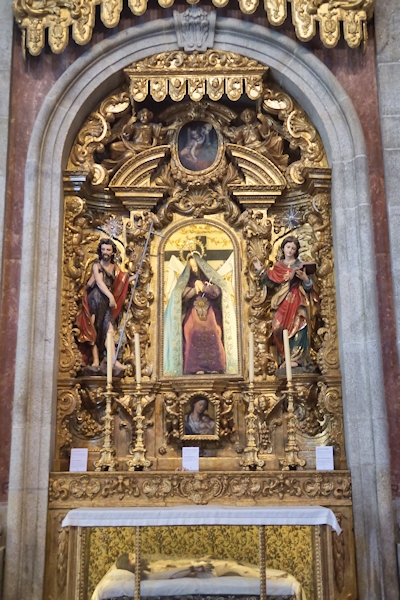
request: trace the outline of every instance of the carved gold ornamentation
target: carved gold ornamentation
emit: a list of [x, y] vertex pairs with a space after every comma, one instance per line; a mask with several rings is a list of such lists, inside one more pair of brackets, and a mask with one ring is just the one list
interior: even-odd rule
[[[130, 80], [98, 104], [81, 126], [70, 153], [64, 175], [64, 239], [60, 309], [60, 341], [54, 471], [49, 484], [50, 558], [49, 580], [54, 583], [51, 597], [82, 596], [93, 590], [105, 557], [91, 547], [92, 530], [86, 534], [70, 529], [68, 556], [81, 555], [74, 572], [62, 570], [66, 537], [57, 537], [61, 513], [77, 507], [203, 505], [325, 505], [344, 513], [345, 541], [334, 548], [336, 571], [330, 581], [347, 596], [355, 586], [347, 559], [351, 542], [351, 479], [346, 467], [336, 309], [330, 194], [331, 173], [321, 138], [304, 110], [275, 82], [267, 67], [226, 52], [196, 54], [170, 53], [174, 71], [163, 78], [161, 69], [167, 64], [166, 54], [153, 56], [127, 70], [135, 74], [133, 89]], [[282, 242], [289, 233], [299, 238], [301, 260], [315, 262], [316, 270], [312, 277], [318, 292], [306, 308], [310, 354], [308, 361], [295, 368], [290, 391], [277, 346], [271, 335], [274, 313], [269, 286], [262, 280], [256, 259], [266, 271], [280, 258]], [[122, 367], [107, 387], [106, 372], [91, 364], [91, 343], [78, 341], [78, 319], [100, 240], [105, 236], [114, 238], [117, 270], [132, 276], [129, 290], [115, 324], [115, 345]], [[206, 369], [187, 375], [174, 367], [183, 356], [183, 294], [189, 250], [205, 262], [218, 279], [229, 320], [214, 314], [222, 323], [222, 342], [230, 368]], [[317, 557], [311, 570], [309, 561], [290, 562], [295, 573], [303, 573], [307, 563], [307, 592], [325, 594], [325, 582], [317, 590], [314, 575], [323, 583], [325, 566]], [[198, 434], [184, 428], [196, 399], [208, 402], [209, 414]], [[303, 557], [306, 545], [327, 555], [328, 534], [321, 530], [315, 539], [292, 535], [298, 545], [292, 554]], [[336, 471], [314, 471], [317, 445], [334, 445]], [[68, 473], [70, 452], [73, 447], [88, 447], [88, 473]], [[183, 445], [199, 446], [200, 472], [183, 472], [181, 450]], [[268, 531], [277, 549], [276, 566], [281, 569], [293, 540], [291, 535]], [[127, 539], [121, 529], [103, 528], [102, 540], [113, 554]], [[278, 22], [286, 3], [265, 0]], [[166, 315], [171, 296], [178, 306], [175, 321]], [[140, 110], [132, 98], [132, 88], [142, 100]], [[82, 576], [79, 585], [70, 592], [69, 582]], [[200, 294], [200, 314], [204, 317], [207, 306]], [[199, 101], [189, 99], [189, 78], [192, 92]], [[248, 367], [254, 350], [254, 371]], [[90, 576], [85, 569], [90, 551]], [[150, 92], [160, 100], [156, 104], [148, 96]], [[254, 343], [249, 344], [249, 331], [253, 331]], [[199, 148], [205, 145], [207, 151], [200, 157]]]
[[[343, 590], [345, 583], [345, 572], [346, 550], [344, 536], [340, 539], [340, 535], [338, 539], [332, 538], [333, 553], [334, 569], [335, 581], [337, 588], [340, 592]], [[335, 513], [340, 526], [343, 528], [343, 521], [345, 517], [342, 513]]]
[[[68, 170], [90, 174], [90, 185], [104, 187], [110, 184], [116, 195], [126, 195], [129, 188], [143, 187], [143, 194], [150, 194], [150, 179], [154, 170], [167, 160], [167, 141], [176, 141], [171, 144], [174, 160], [170, 166], [173, 179], [179, 178], [182, 183], [196, 184], [216, 180], [229, 166], [223, 153], [223, 137], [227, 142], [234, 141], [235, 145], [225, 145], [226, 151], [232, 154], [244, 176], [244, 184], [252, 187], [247, 194], [262, 201], [280, 194], [286, 183], [282, 175], [288, 163], [288, 158], [283, 151], [283, 142], [285, 138], [301, 149], [302, 161], [289, 161], [288, 171], [294, 186], [301, 185], [309, 178], [316, 166], [322, 167], [324, 163], [324, 153], [320, 138], [303, 112], [293, 107], [293, 103], [287, 95], [264, 85], [261, 91], [263, 111], [259, 111], [257, 115], [248, 109], [242, 112], [251, 118], [234, 127], [236, 114], [210, 101], [181, 104], [173, 111], [166, 111], [164, 122], [155, 120], [152, 113], [143, 109], [136, 115], [134, 109], [127, 102], [128, 92], [124, 90], [107, 98], [96, 112], [92, 113], [80, 132], [70, 156]], [[176, 52], [167, 56], [166, 53], [139, 63], [141, 69], [146, 69], [146, 78], [161, 77], [157, 72], [167, 64], [176, 64], [180, 74], [188, 71], [191, 75], [200, 63], [200, 69], [219, 70], [222, 63], [225, 75], [230, 69], [236, 71], [247, 87], [254, 78], [253, 71], [266, 72], [266, 68], [232, 53], [223, 61], [224, 53], [196, 54], [196, 60], [182, 52]], [[208, 124], [215, 131], [217, 145], [214, 161], [207, 169], [179, 169], [181, 153], [177, 146], [177, 136], [193, 122]], [[131, 81], [139, 67], [125, 69]], [[132, 178], [131, 173], [141, 173], [140, 182]], [[97, 162], [96, 157], [106, 156], [101, 162]], [[242, 188], [239, 199], [246, 193]], [[143, 167], [148, 175], [145, 179]], [[264, 159], [256, 159], [260, 154]], [[146, 122], [143, 116], [146, 111]]]
[[[211, 452], [214, 463], [247, 470], [269, 467], [279, 469], [292, 427], [288, 429], [281, 397], [283, 377], [275, 347], [271, 343], [271, 303], [266, 287], [260, 285], [253, 262], [256, 257], [267, 266], [276, 260], [282, 238], [292, 231], [301, 240], [301, 259], [315, 261], [319, 300], [309, 315], [311, 368], [300, 373], [295, 384], [296, 441], [309, 466], [316, 443], [334, 444], [339, 467], [345, 465], [341, 404], [329, 190], [330, 172], [321, 139], [304, 111], [268, 75], [267, 67], [228, 52], [187, 54], [178, 52], [153, 56], [127, 69], [128, 82], [102, 101], [82, 125], [69, 156], [65, 176], [65, 227], [61, 308], [59, 389], [60, 400], [57, 440], [58, 460], [65, 470], [70, 448], [83, 443], [89, 447], [89, 468], [98, 463], [105, 441], [102, 423], [105, 407], [97, 388], [105, 389], [104, 372], [93, 377], [85, 350], [77, 341], [76, 319], [101, 236], [107, 235], [116, 239], [118, 268], [128, 273], [141, 273], [124, 305], [118, 331], [119, 360], [126, 366], [122, 377], [114, 381], [116, 400], [109, 434], [120, 469], [155, 468], [158, 461], [172, 471], [180, 466], [180, 447], [185, 440], [184, 419], [189, 399], [200, 390], [214, 407], [215, 437], [194, 435], [194, 440]], [[164, 376], [162, 351], [168, 276], [178, 277], [180, 271], [168, 271], [166, 254], [173, 254], [183, 270], [185, 257], [179, 262], [179, 249], [195, 238], [206, 260], [208, 251], [221, 256], [217, 269], [230, 257], [226, 274], [239, 317], [234, 337], [239, 361], [232, 380], [225, 374], [187, 380], [179, 388], [173, 378]], [[239, 73], [242, 81], [241, 98], [234, 103], [207, 99], [176, 101], [166, 96], [157, 109], [142, 106], [138, 112], [129, 92], [130, 73], [142, 73], [158, 82], [169, 59], [178, 77], [206, 73], [216, 90], [223, 79]], [[184, 141], [193, 124], [204, 134], [212, 134], [212, 158], [205, 166], [191, 167], [183, 164]], [[254, 332], [254, 390], [251, 402], [242, 385], [244, 352], [241, 330], [251, 327]], [[129, 399], [135, 397], [135, 333], [140, 337], [141, 371], [144, 381], [143, 396], [154, 399], [152, 413]], [[244, 88], [252, 89], [255, 74], [263, 74], [261, 88], [251, 103]], [[72, 397], [68, 412], [62, 411], [62, 399]], [[179, 243], [168, 247], [172, 231]], [[218, 377], [226, 378], [219, 388]]]
[[282, 418], [279, 418], [271, 416], [274, 410], [282, 399], [275, 394], [271, 393], [267, 394], [263, 393], [255, 396], [255, 408], [258, 418], [258, 445], [260, 449], [260, 454], [271, 454], [273, 450], [272, 439], [272, 434], [277, 428], [282, 426]]
[[71, 431], [70, 422], [74, 419], [75, 414], [79, 412], [81, 406], [80, 391], [81, 386], [78, 384], [71, 390], [60, 389], [58, 393], [57, 410], [57, 435], [60, 455], [67, 453], [70, 449], [73, 437]]
[[150, 404], [154, 402], [155, 396], [151, 396], [141, 393], [139, 384], [133, 396], [133, 405], [134, 413], [133, 420], [135, 424], [135, 441], [131, 443], [130, 452], [131, 456], [127, 461], [128, 470], [135, 471], [151, 468], [152, 462], [146, 458], [147, 451], [145, 445], [144, 434], [147, 421], [145, 414], [145, 410]]
[[[64, 51], [69, 41], [69, 30], [72, 29], [72, 37], [77, 44], [82, 45], [87, 44], [91, 39], [95, 21], [96, 6], [100, 6], [100, 19], [107, 28], [117, 27], [123, 6], [122, 0], [80, 0], [70, 5], [63, 0], [48, 0], [39, 3], [32, 0], [13, 0], [13, 10], [16, 21], [22, 32], [22, 45], [34, 56], [39, 55], [44, 48], [46, 33], [51, 51], [57, 54]], [[265, 13], [271, 25], [278, 26], [284, 23], [287, 17], [287, 6], [290, 1], [292, 18], [297, 37], [302, 41], [308, 41], [315, 36], [318, 24], [321, 39], [324, 45], [329, 48], [335, 47], [340, 38], [340, 31], [342, 25], [344, 38], [351, 48], [367, 43], [367, 24], [373, 15], [375, 0], [268, 0], [264, 0]], [[191, 47], [203, 49], [204, 39], [210, 44], [207, 24], [199, 20], [198, 12], [189, 16], [193, 23], [192, 32], [188, 23], [183, 24], [190, 33], [185, 36], [194, 39]], [[147, 11], [147, 0], [128, 0], [128, 6], [135, 16], [142, 16]], [[253, 14], [259, 6], [259, 0], [240, 0], [239, 7], [244, 14]], [[163, 93], [167, 93], [164, 79], [157, 82], [162, 84], [161, 89], [154, 80], [154, 93], [161, 98]], [[174, 0], [159, 0], [159, 5], [163, 8], [169, 8], [174, 4]], [[226, 6], [230, 0], [213, 0], [214, 7], [221, 8]], [[240, 87], [240, 82], [236, 81], [232, 89]], [[193, 94], [202, 88], [194, 85]], [[191, 44], [187, 42], [184, 49], [190, 49]], [[188, 4], [192, 4], [193, 0], [188, 0]]]
[[101, 104], [98, 111], [90, 115], [85, 125], [80, 131], [69, 158], [68, 171], [87, 171], [92, 164], [91, 159], [95, 151], [101, 148], [101, 144], [107, 143], [111, 135], [111, 124], [117, 118], [124, 117], [130, 108], [130, 101], [128, 93], [123, 91], [119, 94], [113, 95], [105, 99]]
[[264, 7], [267, 13], [269, 21], [273, 25], [278, 26], [283, 24], [286, 19], [287, 15], [287, 0], [264, 0]]
[[235, 54], [214, 50], [207, 50], [207, 52], [188, 54], [178, 51], [168, 52], [157, 55], [156, 61], [152, 58], [137, 62], [135, 65], [125, 70], [130, 81], [130, 94], [134, 102], [142, 102], [148, 94], [156, 101], [163, 101], [168, 93], [174, 101], [182, 99], [186, 94], [193, 101], [198, 103], [206, 94], [214, 101], [219, 100], [225, 92], [230, 100], [236, 101], [244, 93], [252, 100], [258, 99], [261, 95], [263, 88], [263, 79], [267, 69], [255, 61]]
[[69, 534], [69, 530], [61, 526], [61, 522], [58, 530], [57, 571], [57, 587], [60, 593], [64, 591], [66, 584], [67, 577], [68, 551]]
[[76, 502], [81, 506], [101, 505], [105, 500], [108, 506], [130, 506], [134, 497], [136, 506], [144, 506], [150, 502], [155, 503], [209, 504], [218, 503], [230, 505], [235, 504], [238, 500], [251, 502], [260, 505], [273, 505], [280, 500], [293, 504], [317, 504], [330, 505], [351, 503], [351, 486], [350, 475], [348, 471], [318, 472], [313, 471], [281, 472], [258, 471], [250, 473], [227, 472], [223, 474], [207, 472], [197, 473], [154, 473], [150, 472], [134, 473], [94, 473], [82, 475], [71, 473], [52, 473], [50, 479], [49, 496], [50, 508], [73, 507]]

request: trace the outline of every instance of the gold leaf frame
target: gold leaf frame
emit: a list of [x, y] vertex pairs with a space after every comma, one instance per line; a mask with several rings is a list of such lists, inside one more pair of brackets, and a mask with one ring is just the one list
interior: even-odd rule
[[[230, 262], [231, 266], [224, 279], [224, 287], [223, 294], [229, 294], [229, 304], [235, 312], [232, 318], [230, 331], [224, 331], [224, 347], [228, 341], [232, 350], [232, 362], [238, 363], [235, 370], [227, 369], [226, 373], [213, 376], [221, 378], [241, 375], [243, 362], [242, 357], [243, 348], [240, 330], [239, 316], [242, 312], [243, 308], [241, 300], [239, 262], [239, 242], [233, 232], [225, 225], [207, 218], [192, 220], [182, 219], [171, 227], [165, 230], [164, 238], [160, 246], [160, 259], [159, 270], [162, 275], [160, 281], [159, 297], [164, 299], [159, 308], [159, 338], [165, 347], [169, 342], [165, 337], [165, 314], [171, 291], [167, 290], [168, 282], [175, 267], [169, 266], [171, 258], [175, 258], [174, 266], [179, 261], [179, 266], [183, 271], [184, 265], [181, 261], [188, 247], [196, 247], [192, 252], [200, 256], [200, 251], [209, 266], [213, 268], [216, 272]], [[193, 190], [185, 202], [204, 205], [211, 194], [202, 188]], [[171, 378], [165, 372], [165, 364], [160, 364], [159, 371], [167, 379]], [[208, 260], [207, 251], [213, 256], [213, 260]], [[175, 279], [179, 274], [175, 272]]]
[[[203, 440], [209, 441], [212, 440], [219, 440], [220, 422], [220, 412], [219, 399], [217, 394], [210, 394], [201, 390], [188, 394], [183, 394], [180, 398], [180, 432], [182, 441], [192, 441], [197, 443]], [[186, 419], [191, 409], [193, 403], [195, 403], [200, 400], [207, 402], [207, 407], [206, 412], [208, 417], [212, 419], [213, 423], [213, 434], [208, 434], [200, 433], [196, 434], [187, 432]]]
[[[203, 175], [205, 172], [214, 170], [221, 160], [223, 155], [223, 146], [220, 134], [211, 120], [190, 120], [183, 124], [176, 133], [176, 141], [173, 145], [173, 156], [183, 169]], [[209, 140], [207, 144], [209, 150], [207, 155], [201, 157], [196, 150], [196, 146], [200, 144], [203, 138]]]

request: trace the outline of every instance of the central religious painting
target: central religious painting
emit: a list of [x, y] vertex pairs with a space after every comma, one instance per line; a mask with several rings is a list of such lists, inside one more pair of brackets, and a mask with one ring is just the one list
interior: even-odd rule
[[235, 255], [232, 241], [224, 229], [211, 223], [203, 222], [180, 227], [177, 231], [172, 233], [165, 246], [165, 263], [164, 286], [165, 303], [164, 318], [164, 345], [163, 372], [164, 376], [225, 374], [238, 375], [239, 369], [237, 322], [237, 303], [235, 283]]

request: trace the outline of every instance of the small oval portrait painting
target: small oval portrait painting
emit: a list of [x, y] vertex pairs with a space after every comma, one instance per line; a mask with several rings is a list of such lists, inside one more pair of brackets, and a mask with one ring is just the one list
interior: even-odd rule
[[205, 121], [192, 121], [183, 126], [179, 133], [178, 140], [178, 151], [179, 159], [183, 167], [192, 171], [201, 171], [207, 169], [212, 166], [217, 157], [218, 151], [218, 138], [217, 133], [213, 125]]

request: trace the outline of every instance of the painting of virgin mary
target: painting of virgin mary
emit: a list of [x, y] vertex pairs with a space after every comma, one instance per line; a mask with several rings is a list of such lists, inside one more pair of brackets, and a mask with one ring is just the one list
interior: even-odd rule
[[236, 313], [232, 298], [232, 291], [222, 275], [197, 253], [193, 252], [187, 255], [186, 263], [171, 293], [164, 315], [164, 375], [170, 376], [216, 374], [238, 374], [238, 359]]

